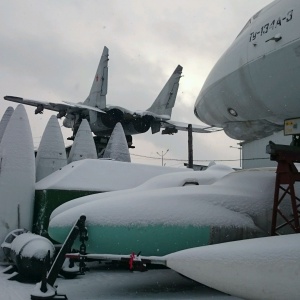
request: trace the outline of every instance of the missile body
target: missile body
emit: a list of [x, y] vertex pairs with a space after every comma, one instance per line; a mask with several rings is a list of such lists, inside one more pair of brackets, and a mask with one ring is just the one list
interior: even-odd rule
[[[2, 242], [7, 234], [11, 231], [18, 228], [25, 228], [31, 230], [33, 217], [35, 173], [35, 167], [34, 150], [31, 130], [26, 112], [23, 105], [18, 105], [10, 119], [2, 139], [0, 146], [0, 202], [1, 206], [0, 215], [0, 242]], [[5, 257], [0, 252], [0, 260]]]
[[181, 274], [208, 286], [226, 293], [246, 299], [299, 299], [300, 289], [299, 281], [300, 261], [300, 234], [288, 235], [262, 238], [231, 242], [227, 243], [185, 250], [165, 256], [168, 266]]

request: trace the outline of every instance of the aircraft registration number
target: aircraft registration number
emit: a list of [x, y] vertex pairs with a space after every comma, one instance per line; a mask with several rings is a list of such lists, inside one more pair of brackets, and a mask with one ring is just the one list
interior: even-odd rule
[[258, 31], [254, 31], [250, 33], [250, 39], [249, 41], [251, 42], [255, 40], [260, 36], [262, 36], [265, 34], [266, 34], [272, 30], [276, 29], [277, 27], [282, 26], [286, 23], [292, 21], [293, 17], [293, 10], [291, 10], [283, 17], [279, 17], [276, 19], [275, 19], [261, 27]]

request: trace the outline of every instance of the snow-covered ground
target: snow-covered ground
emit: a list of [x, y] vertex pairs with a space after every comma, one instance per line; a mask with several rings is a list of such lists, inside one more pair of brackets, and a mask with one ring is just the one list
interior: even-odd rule
[[[58, 285], [57, 292], [60, 294], [66, 294], [69, 300], [123, 299], [211, 299], [224, 300], [239, 299], [209, 288], [198, 283], [188, 279], [169, 269], [157, 269], [142, 273], [138, 272], [130, 272], [126, 270], [113, 268], [108, 269], [94, 263], [88, 272], [83, 276], [78, 276], [76, 279], [68, 280], [59, 277], [55, 284]], [[33, 291], [35, 284], [23, 283], [7, 280], [8, 275], [2, 273], [4, 267], [0, 265], [0, 300], [23, 300], [30, 299], [30, 296]]]

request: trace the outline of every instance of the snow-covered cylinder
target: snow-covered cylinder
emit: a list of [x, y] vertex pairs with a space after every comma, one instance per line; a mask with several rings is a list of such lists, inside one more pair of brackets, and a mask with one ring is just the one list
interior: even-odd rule
[[[119, 193], [109, 193], [93, 197], [93, 201], [85, 202], [63, 210], [59, 213], [52, 216], [48, 230], [49, 236], [60, 243], [64, 241], [77, 218], [83, 213], [87, 218], [86, 225], [88, 229], [89, 239], [86, 252], [99, 253], [121, 254], [141, 251], [144, 256], [162, 256], [180, 250], [207, 245], [263, 236], [267, 235], [265, 228], [270, 228], [268, 220], [271, 215], [275, 174], [274, 169], [264, 169], [237, 172], [231, 173], [212, 184], [204, 185], [178, 186], [165, 188], [151, 189], [138, 189], [123, 191]], [[253, 222], [259, 219], [259, 223]]]
[[6, 237], [4, 242], [1, 246], [4, 252], [9, 259], [14, 263], [18, 270], [19, 274], [31, 280], [40, 280], [41, 278], [44, 267], [44, 261], [49, 251], [50, 253], [50, 259], [52, 259], [54, 255], [55, 251], [54, 245], [47, 239], [41, 236], [24, 231], [23, 232], [18, 232], [15, 235], [15, 230]]

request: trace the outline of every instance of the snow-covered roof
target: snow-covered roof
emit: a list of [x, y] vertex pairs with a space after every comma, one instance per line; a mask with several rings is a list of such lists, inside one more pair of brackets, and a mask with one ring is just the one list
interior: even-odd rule
[[167, 173], [176, 172], [186, 172], [187, 169], [174, 168], [130, 163], [109, 160], [89, 159], [84, 159], [86, 160], [75, 161], [46, 177], [37, 183], [36, 184], [36, 190], [56, 189], [67, 190], [78, 190], [103, 191], [110, 191], [133, 188], [143, 183], [147, 180], [155, 176]]

